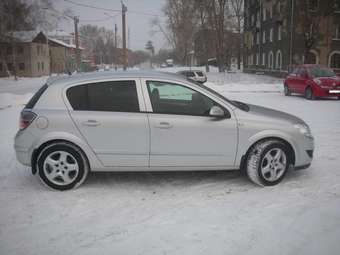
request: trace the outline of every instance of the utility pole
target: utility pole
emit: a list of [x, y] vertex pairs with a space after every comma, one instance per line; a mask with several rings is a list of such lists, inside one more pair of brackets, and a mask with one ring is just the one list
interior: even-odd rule
[[79, 21], [79, 17], [75, 16], [74, 18], [75, 34], [75, 35], [76, 53], [75, 51], [76, 55], [76, 69], [78, 73], [80, 69], [80, 60], [81, 62], [80, 55], [79, 42], [78, 25]]
[[128, 31], [127, 42], [127, 48], [130, 49], [130, 27], [128, 27]]
[[123, 51], [123, 70], [126, 71], [127, 67], [127, 57], [126, 40], [126, 14], [127, 8], [122, 1], [122, 27]]
[[117, 30], [118, 32], [117, 24], [114, 24], [114, 28], [115, 34], [114, 33], [115, 38], [114, 39], [115, 41], [114, 42], [115, 44], [114, 45], [116, 49], [118, 48], [117, 45]]

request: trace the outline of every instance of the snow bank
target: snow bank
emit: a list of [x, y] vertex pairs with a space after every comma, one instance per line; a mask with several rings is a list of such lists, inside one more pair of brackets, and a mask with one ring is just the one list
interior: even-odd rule
[[18, 95], [7, 93], [1, 93], [0, 96], [0, 110], [8, 107], [15, 106], [13, 105], [18, 106], [26, 104], [32, 96], [33, 94], [31, 93], [23, 95]]
[[17, 81], [14, 80], [14, 78], [0, 78], [0, 93], [24, 94], [28, 93], [32, 93], [39, 89], [46, 81], [49, 77], [50, 76], [44, 76], [42, 77], [36, 77], [32, 78], [26, 77], [19, 77]]

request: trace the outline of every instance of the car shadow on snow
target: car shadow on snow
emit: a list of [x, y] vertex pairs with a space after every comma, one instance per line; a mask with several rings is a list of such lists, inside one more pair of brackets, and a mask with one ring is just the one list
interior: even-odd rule
[[141, 187], [160, 186], [181, 186], [185, 187], [206, 184], [211, 183], [227, 185], [235, 184], [238, 185], [252, 185], [243, 174], [236, 170], [234, 171], [179, 171], [159, 172], [155, 171], [151, 172], [94, 172], [90, 173], [84, 185], [93, 187], [103, 185], [113, 186], [116, 185], [136, 185]]

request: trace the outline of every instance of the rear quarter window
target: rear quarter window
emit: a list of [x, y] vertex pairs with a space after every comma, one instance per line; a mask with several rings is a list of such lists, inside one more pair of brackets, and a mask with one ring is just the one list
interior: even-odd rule
[[46, 90], [48, 87], [48, 85], [46, 84], [42, 86], [33, 96], [26, 105], [25, 108], [26, 109], [33, 109], [36, 104], [40, 98]]
[[88, 110], [88, 102], [87, 89], [87, 85], [79, 85], [69, 88], [67, 91], [67, 97], [71, 105], [74, 110]]

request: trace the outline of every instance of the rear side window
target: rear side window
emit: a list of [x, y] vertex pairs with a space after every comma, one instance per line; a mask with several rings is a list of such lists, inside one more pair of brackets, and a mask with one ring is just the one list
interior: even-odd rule
[[26, 105], [25, 108], [26, 109], [33, 109], [35, 105], [39, 99], [46, 90], [48, 87], [48, 85], [46, 84], [42, 86], [33, 96]]
[[137, 94], [136, 85], [134, 81], [111, 81], [109, 82], [105, 82], [82, 85], [76, 86], [68, 89], [67, 94], [68, 99], [71, 105], [74, 110], [102, 111], [127, 112], [138, 112], [139, 110], [138, 98]]

